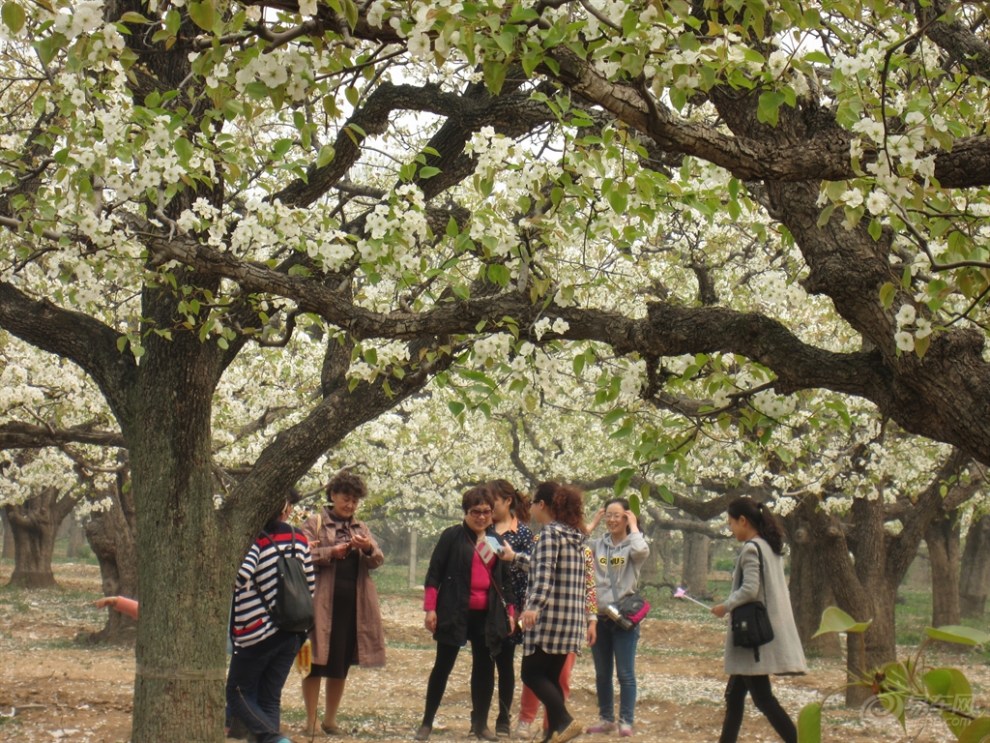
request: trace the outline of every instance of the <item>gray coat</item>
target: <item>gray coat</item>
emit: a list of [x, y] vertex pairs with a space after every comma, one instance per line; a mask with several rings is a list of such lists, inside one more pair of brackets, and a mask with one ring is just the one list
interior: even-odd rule
[[[733, 572], [732, 586], [736, 587], [742, 575], [741, 585], [729, 595], [724, 604], [729, 610], [754, 600], [765, 600], [774, 632], [774, 640], [760, 648], [760, 662], [755, 661], [753, 649], [733, 646], [731, 628], [727, 634], [724, 655], [725, 673], [732, 675], [799, 674], [808, 671], [803, 650], [794, 621], [782, 556], [776, 554], [764, 539], [756, 537], [742, 547]], [[760, 545], [763, 558], [766, 597], [760, 589], [760, 572], [756, 543]]]

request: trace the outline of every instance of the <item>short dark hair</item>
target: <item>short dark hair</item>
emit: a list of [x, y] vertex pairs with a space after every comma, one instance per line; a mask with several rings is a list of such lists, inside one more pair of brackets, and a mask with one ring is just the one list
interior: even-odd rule
[[465, 514], [473, 507], [484, 504], [492, 508], [494, 505], [494, 498], [488, 487], [484, 485], [480, 485], [467, 489], [462, 496], [462, 509]]
[[345, 469], [340, 471], [331, 479], [326, 488], [326, 494], [329, 497], [336, 493], [354, 496], [359, 499], [364, 498], [367, 494], [367, 487], [360, 477]]

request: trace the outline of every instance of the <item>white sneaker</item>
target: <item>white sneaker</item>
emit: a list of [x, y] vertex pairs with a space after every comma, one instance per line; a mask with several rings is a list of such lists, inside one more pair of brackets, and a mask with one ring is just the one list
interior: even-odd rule
[[532, 723], [530, 722], [519, 721], [516, 726], [513, 736], [515, 739], [524, 740], [530, 740], [533, 734]]
[[633, 737], [633, 732], [632, 725], [624, 723], [619, 724], [619, 737]]
[[589, 734], [593, 734], [610, 733], [616, 730], [616, 723], [602, 719], [587, 728], [585, 732]]

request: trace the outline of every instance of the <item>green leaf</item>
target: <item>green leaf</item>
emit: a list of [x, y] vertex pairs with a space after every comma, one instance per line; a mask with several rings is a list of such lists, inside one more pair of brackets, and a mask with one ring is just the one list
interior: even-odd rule
[[180, 163], [187, 165], [195, 150], [191, 142], [183, 136], [175, 140], [173, 145], [175, 152], [179, 159]]
[[43, 64], [48, 64], [54, 59], [60, 48], [60, 35], [53, 34], [35, 42], [34, 47], [40, 59]]
[[506, 287], [511, 279], [510, 271], [507, 267], [501, 264], [490, 264], [487, 269], [487, 277], [490, 282], [501, 287]]
[[797, 723], [798, 734], [798, 738], [801, 743], [821, 743], [821, 714], [822, 706], [820, 702], [813, 702], [806, 705], [800, 710]]
[[971, 646], [985, 645], [990, 644], [990, 633], [974, 628], [963, 626], [948, 625], [937, 628], [926, 628], [926, 633], [931, 639]]
[[4, 3], [0, 12], [4, 25], [14, 34], [19, 33], [24, 26], [26, 18], [26, 14], [23, 8], [17, 3], [9, 1]]
[[607, 198], [613, 211], [620, 215], [624, 214], [628, 203], [627, 195], [619, 189], [615, 188], [608, 192]]
[[286, 138], [281, 138], [274, 143], [273, 148], [273, 154], [276, 159], [281, 159], [290, 151], [293, 145], [293, 140]]
[[882, 225], [876, 218], [872, 218], [868, 227], [868, 233], [874, 241], [878, 241], [882, 234]]
[[483, 64], [483, 75], [486, 86], [492, 94], [497, 95], [499, 94], [507, 76], [508, 68], [508, 64], [503, 61], [486, 60]]
[[420, 179], [427, 179], [433, 177], [437, 175], [441, 172], [440, 168], [433, 166], [424, 166], [419, 170], [418, 175]]
[[451, 401], [447, 403], [448, 410], [456, 417], [461, 416], [465, 409], [465, 403], [455, 401]]
[[866, 631], [872, 622], [872, 619], [864, 622], [857, 622], [848, 614], [842, 610], [834, 606], [830, 606], [824, 610], [819, 628], [812, 636], [812, 639], [823, 634], [839, 632], [854, 633], [861, 633]]
[[897, 287], [891, 282], [887, 282], [880, 288], [880, 298], [881, 306], [888, 310], [891, 307], [897, 291]]
[[333, 160], [335, 156], [335, 148], [330, 144], [325, 144], [320, 149], [317, 156], [316, 164], [318, 168], [322, 168], [330, 164]]
[[197, 26], [206, 31], [212, 31], [216, 18], [215, 8], [211, 0], [203, 0], [200, 2], [191, 2], [189, 5], [189, 16]]
[[119, 22], [141, 24], [150, 24], [150, 20], [139, 12], [133, 11], [129, 11], [122, 14], [119, 19]]
[[352, 0], [343, 0], [343, 8], [345, 17], [351, 29], [355, 29], [358, 23], [359, 11], [357, 4]]
[[985, 716], [977, 718], [973, 721], [959, 733], [958, 743], [985, 743], [990, 737], [990, 716]]
[[779, 119], [779, 108], [785, 101], [785, 97], [783, 93], [777, 91], [763, 92], [759, 97], [757, 113], [757, 118], [761, 122], [776, 126]]

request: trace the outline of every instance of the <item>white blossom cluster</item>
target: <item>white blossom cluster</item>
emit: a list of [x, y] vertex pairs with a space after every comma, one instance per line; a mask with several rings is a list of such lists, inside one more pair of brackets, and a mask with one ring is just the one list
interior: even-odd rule
[[377, 270], [386, 275], [401, 277], [404, 272], [420, 270], [421, 266], [418, 249], [429, 237], [431, 233], [426, 217], [425, 202], [422, 191], [412, 184], [405, 184], [395, 188], [392, 198], [375, 206], [367, 218], [367, 236], [357, 240], [356, 249], [360, 255], [362, 262], [375, 264]]
[[895, 317], [897, 330], [894, 337], [898, 350], [904, 352], [912, 352], [915, 348], [916, 339], [928, 338], [932, 331], [931, 323], [927, 318], [919, 316], [915, 307], [910, 304], [902, 304]]

